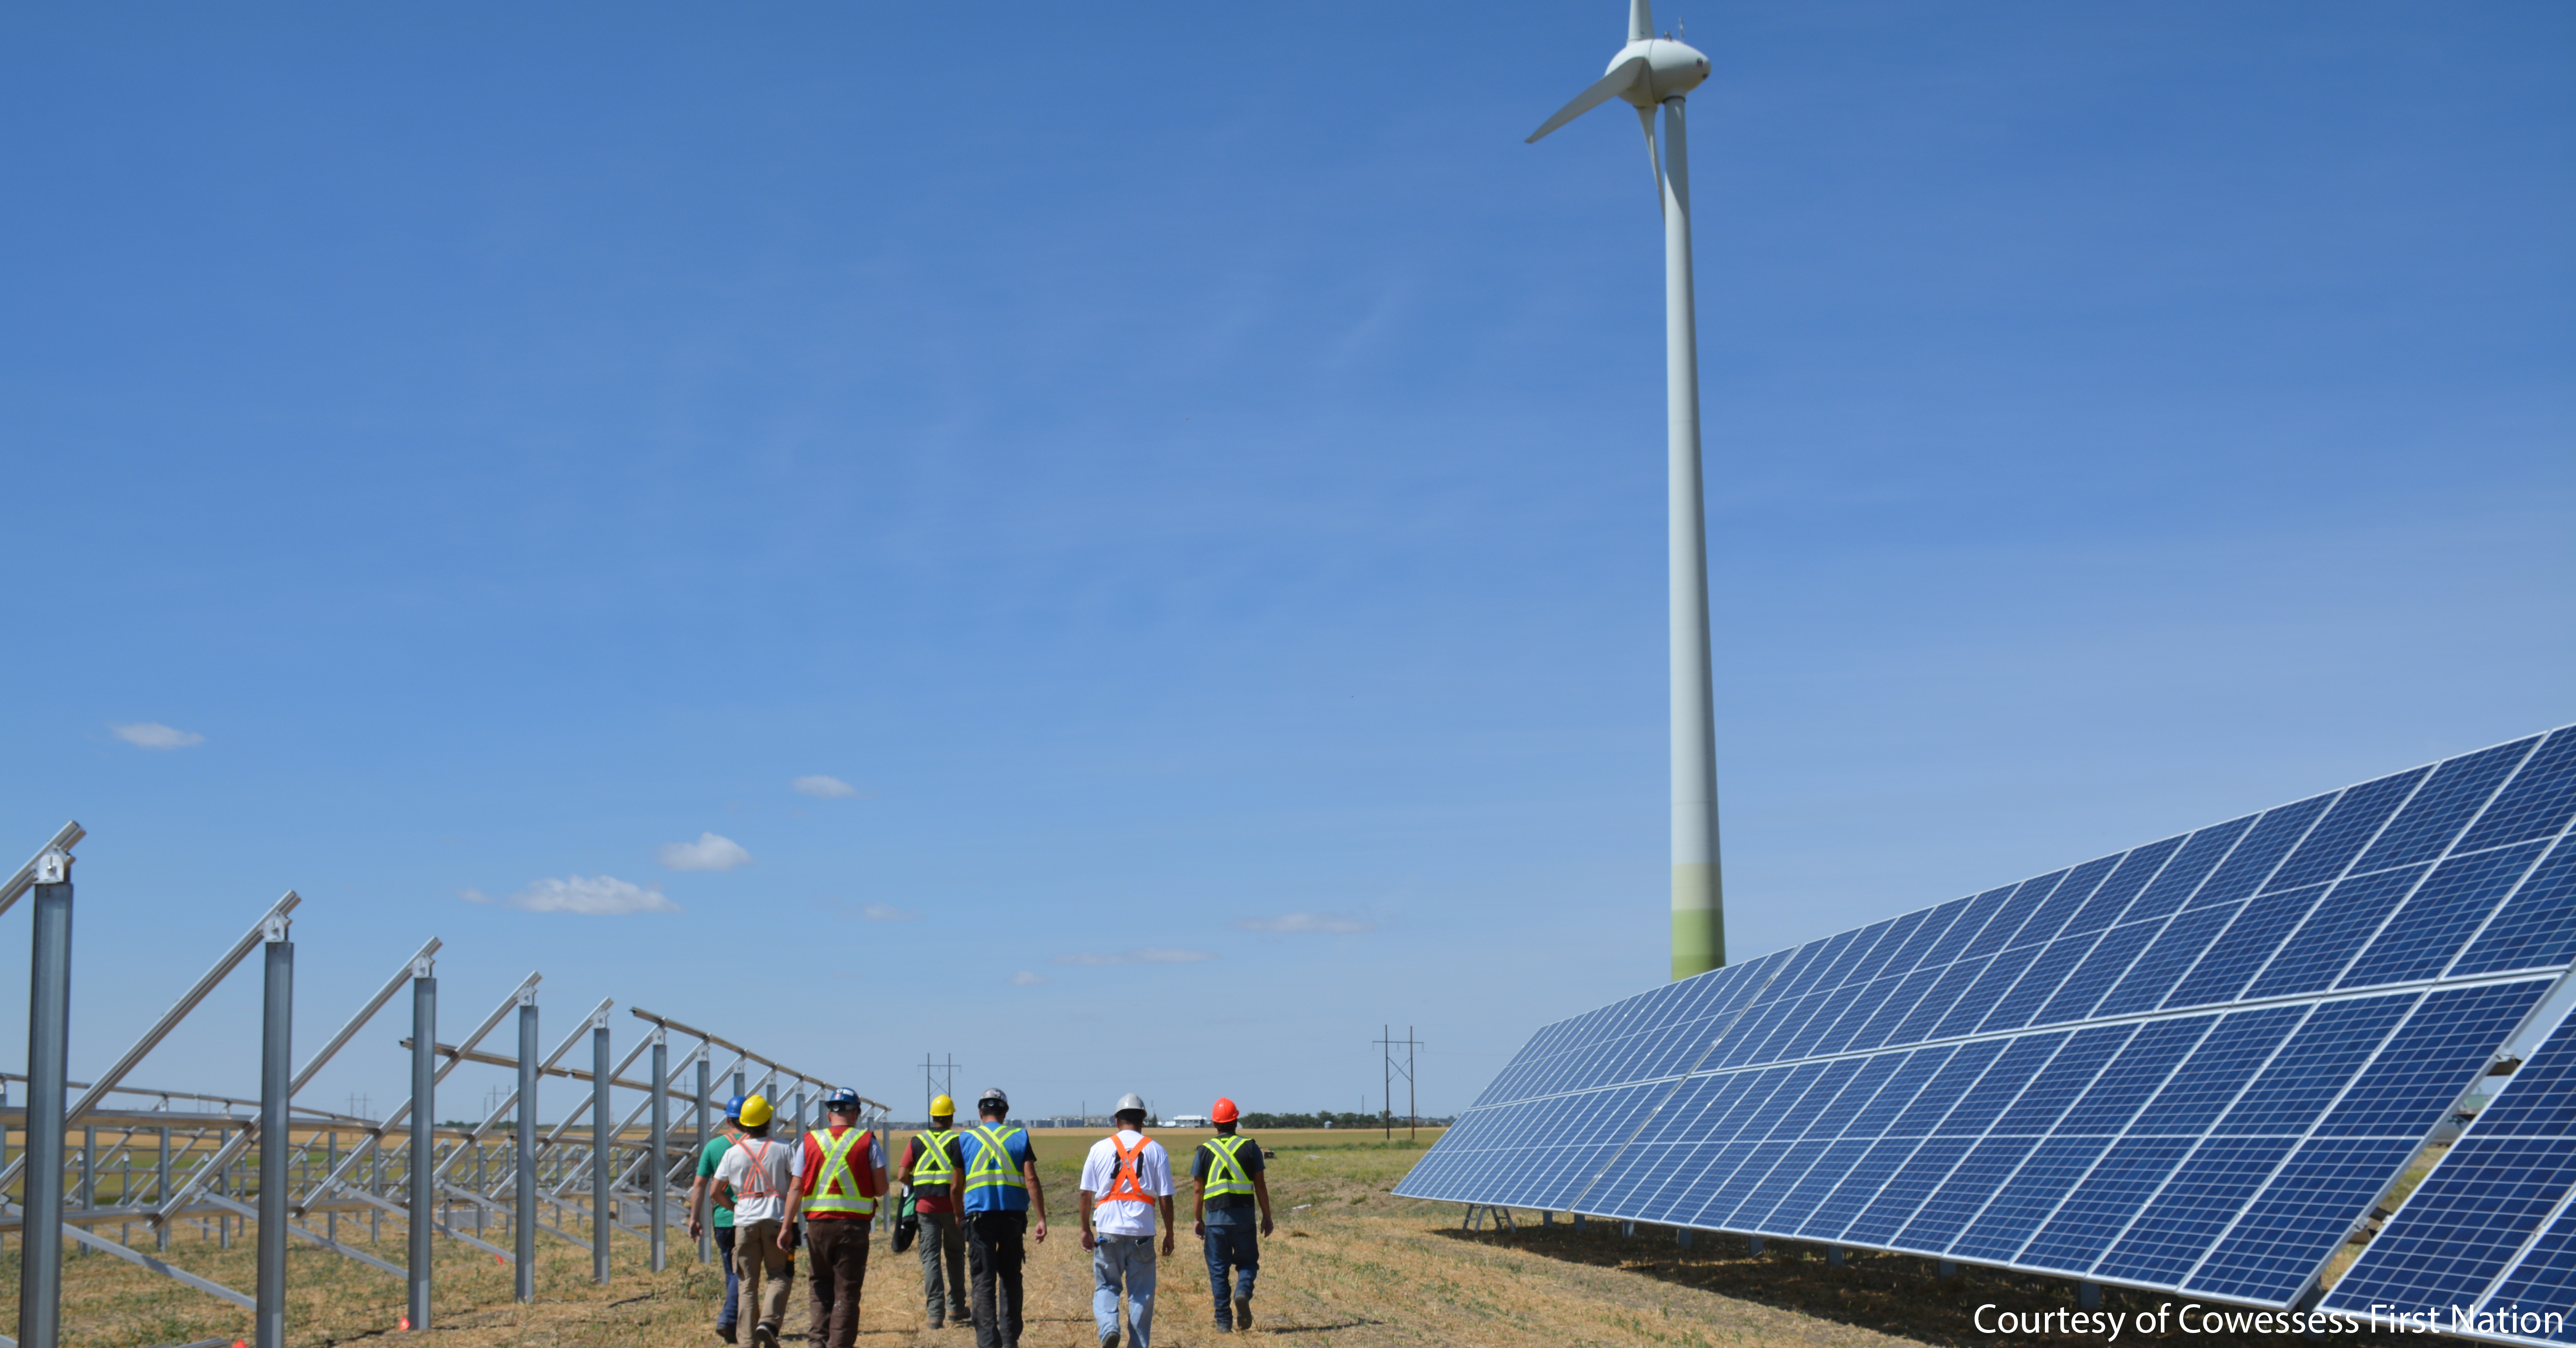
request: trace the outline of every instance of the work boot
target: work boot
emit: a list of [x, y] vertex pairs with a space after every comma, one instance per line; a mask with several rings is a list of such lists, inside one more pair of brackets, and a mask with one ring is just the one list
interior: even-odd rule
[[736, 1326], [728, 1324], [716, 1326], [715, 1332], [719, 1339], [728, 1344], [739, 1344], [738, 1332]]
[[1230, 1306], [1220, 1306], [1217, 1310], [1214, 1324], [1215, 1332], [1229, 1335], [1234, 1329], [1233, 1313]]
[[1249, 1330], [1254, 1324], [1253, 1311], [1249, 1297], [1235, 1300], [1233, 1307], [1234, 1327], [1239, 1330]]
[[755, 1326], [752, 1341], [755, 1348], [776, 1348], [779, 1342], [776, 1328], [764, 1322]]
[[1120, 1330], [1113, 1328], [1097, 1340], [1100, 1348], [1119, 1348], [1120, 1340]]

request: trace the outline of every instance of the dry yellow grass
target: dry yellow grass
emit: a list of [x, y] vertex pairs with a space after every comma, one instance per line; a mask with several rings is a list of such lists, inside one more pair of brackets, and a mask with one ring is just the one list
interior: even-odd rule
[[[1941, 1282], [1922, 1259], [1857, 1254], [1837, 1269], [1810, 1248], [1779, 1246], [1754, 1258], [1741, 1240], [1704, 1236], [1688, 1251], [1662, 1232], [1622, 1241], [1610, 1225], [1537, 1227], [1526, 1212], [1519, 1232], [1458, 1231], [1459, 1209], [1393, 1198], [1388, 1191], [1421, 1152], [1346, 1132], [1265, 1134], [1281, 1228], [1264, 1249], [1259, 1328], [1234, 1346], [1276, 1342], [1327, 1348], [1395, 1348], [1399, 1345], [1593, 1345], [1603, 1348], [1722, 1345], [2022, 1344], [2100, 1342], [2099, 1338], [2000, 1337], [1976, 1334], [1969, 1315], [1983, 1301], [2032, 1312], [2070, 1305], [2069, 1284], [1976, 1272]], [[508, 1269], [470, 1248], [442, 1241], [438, 1326], [423, 1336], [395, 1333], [403, 1292], [398, 1280], [305, 1246], [291, 1255], [289, 1343], [304, 1346], [415, 1339], [452, 1348], [552, 1345], [564, 1348], [697, 1348], [708, 1344], [720, 1278], [677, 1247], [672, 1270], [648, 1274], [641, 1241], [620, 1237], [613, 1283], [591, 1286], [588, 1252], [548, 1236], [542, 1240], [537, 1302], [513, 1303]], [[69, 1259], [65, 1317], [75, 1342], [104, 1348], [177, 1343], [248, 1332], [247, 1313], [107, 1257]], [[1075, 1241], [1073, 1178], [1089, 1135], [1038, 1136], [1054, 1231], [1030, 1259], [1027, 1348], [1090, 1348], [1089, 1263]], [[882, 1238], [875, 1247], [860, 1340], [865, 1344], [968, 1348], [969, 1330], [926, 1330], [914, 1255], [892, 1256]], [[1177, 1255], [1163, 1265], [1154, 1340], [1171, 1348], [1205, 1348], [1215, 1342], [1204, 1267], [1185, 1229]], [[253, 1253], [243, 1240], [227, 1251], [183, 1237], [171, 1261], [244, 1290], [253, 1284]], [[0, 1260], [0, 1318], [15, 1322], [16, 1242]], [[1157, 1133], [1179, 1158], [1204, 1133]], [[2114, 1311], [2158, 1300], [2110, 1292]], [[386, 1223], [386, 1256], [400, 1261], [397, 1226]], [[801, 1285], [788, 1329], [801, 1332], [805, 1311]]]

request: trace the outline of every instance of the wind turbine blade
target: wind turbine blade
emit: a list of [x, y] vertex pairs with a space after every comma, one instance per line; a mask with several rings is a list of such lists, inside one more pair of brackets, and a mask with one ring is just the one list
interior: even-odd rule
[[1614, 67], [1598, 81], [1569, 102], [1528, 137], [1524, 143], [1532, 143], [1625, 90], [1644, 74], [1647, 64], [1645, 56], [1635, 56]]
[[1651, 6], [1650, 0], [1631, 0], [1628, 30], [1628, 42], [1642, 41], [1653, 37]]

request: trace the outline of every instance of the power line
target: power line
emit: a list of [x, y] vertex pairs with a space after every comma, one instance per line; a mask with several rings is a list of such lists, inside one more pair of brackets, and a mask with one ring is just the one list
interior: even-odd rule
[[[1393, 1041], [1389, 1025], [1382, 1028], [1382, 1037], [1377, 1043], [1382, 1049], [1382, 1115], [1385, 1137], [1391, 1141], [1391, 1097], [1393, 1076], [1400, 1074], [1406, 1078], [1408, 1094], [1408, 1140], [1413, 1141], [1418, 1123], [1417, 1101], [1414, 1081], [1415, 1051], [1422, 1045], [1414, 1036], [1414, 1027], [1409, 1025], [1407, 1037], [1404, 1041]], [[1406, 1048], [1406, 1055], [1399, 1066], [1393, 1055], [1393, 1048], [1400, 1045]]]

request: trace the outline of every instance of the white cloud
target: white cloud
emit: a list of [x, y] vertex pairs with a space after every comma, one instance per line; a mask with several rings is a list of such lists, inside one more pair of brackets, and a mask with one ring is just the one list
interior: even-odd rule
[[586, 877], [576, 875], [562, 879], [539, 879], [506, 900], [511, 907], [537, 912], [564, 912], [585, 915], [624, 915], [642, 912], [680, 912], [680, 907], [655, 887], [641, 886], [605, 875]]
[[794, 790], [810, 797], [821, 799], [838, 799], [858, 797], [863, 794], [862, 789], [836, 777], [820, 774], [798, 776], [791, 784]]
[[873, 903], [864, 905], [861, 909], [861, 916], [871, 922], [899, 922], [917, 920], [920, 914], [886, 905]]
[[1216, 956], [1209, 952], [1162, 948], [1140, 948], [1112, 954], [1078, 953], [1053, 957], [1055, 963], [1086, 966], [1187, 963], [1214, 960]]
[[656, 859], [664, 866], [673, 870], [722, 872], [755, 863], [750, 853], [733, 840], [705, 831], [695, 843], [666, 843], [656, 850]]
[[473, 887], [468, 887], [458, 891], [458, 897], [466, 902], [480, 904], [488, 904], [496, 902], [491, 896]]
[[1241, 930], [1271, 933], [1315, 933], [1348, 934], [1377, 930], [1382, 924], [1372, 920], [1332, 913], [1295, 912], [1275, 917], [1243, 917], [1234, 924]]
[[1011, 980], [1014, 986], [1029, 987], [1044, 985], [1050, 981], [1046, 978], [1025, 969], [1014, 973]]
[[195, 746], [204, 742], [204, 735], [195, 732], [183, 731], [155, 722], [136, 723], [111, 723], [109, 728], [117, 737], [135, 746], [157, 750], [169, 750]]

